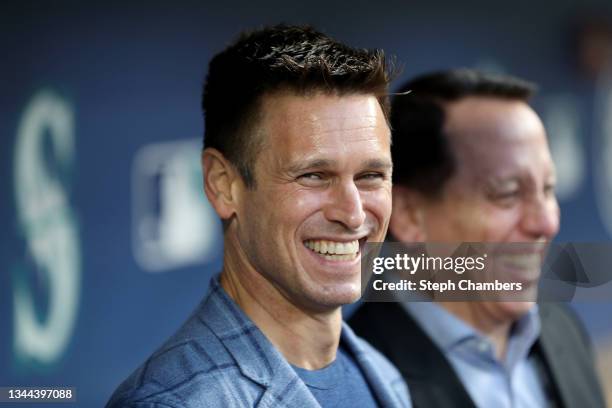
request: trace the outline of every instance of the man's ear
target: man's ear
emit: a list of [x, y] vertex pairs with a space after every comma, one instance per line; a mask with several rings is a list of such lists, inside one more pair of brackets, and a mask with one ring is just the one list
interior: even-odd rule
[[398, 185], [393, 185], [393, 204], [391, 217], [389, 226], [389, 230], [395, 239], [401, 242], [424, 242], [426, 239], [426, 233], [424, 229], [423, 198], [421, 194], [404, 186]]
[[226, 159], [222, 153], [213, 148], [207, 148], [202, 152], [201, 161], [205, 194], [219, 216], [223, 220], [228, 220], [235, 214], [237, 207], [238, 191], [235, 189], [236, 183], [241, 181], [240, 176], [233, 165]]

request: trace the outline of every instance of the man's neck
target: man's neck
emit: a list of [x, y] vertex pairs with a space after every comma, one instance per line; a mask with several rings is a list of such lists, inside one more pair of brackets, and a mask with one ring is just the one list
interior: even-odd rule
[[220, 281], [221, 285], [229, 295], [281, 353], [290, 364], [311, 370], [322, 368], [334, 361], [339, 343], [342, 320], [340, 308], [324, 311], [310, 311], [293, 303], [275, 286], [247, 263], [244, 254], [232, 249], [232, 245], [226, 242], [226, 249], [224, 255], [224, 266]]

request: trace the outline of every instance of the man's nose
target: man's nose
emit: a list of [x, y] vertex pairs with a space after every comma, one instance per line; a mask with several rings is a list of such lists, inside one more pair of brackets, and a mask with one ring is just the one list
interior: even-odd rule
[[536, 239], [544, 238], [551, 239], [556, 235], [559, 229], [560, 213], [558, 203], [555, 197], [547, 197], [543, 195], [539, 195], [538, 197], [534, 197], [524, 208], [522, 223], [524, 232], [531, 238]]
[[351, 230], [356, 230], [362, 226], [365, 221], [366, 217], [360, 192], [352, 179], [351, 181], [342, 182], [332, 186], [330, 193], [330, 198], [325, 209], [325, 217], [330, 221], [341, 223], [347, 228]]

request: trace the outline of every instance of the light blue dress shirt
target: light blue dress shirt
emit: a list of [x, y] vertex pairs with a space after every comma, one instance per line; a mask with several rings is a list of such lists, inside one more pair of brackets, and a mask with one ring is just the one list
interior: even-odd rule
[[493, 343], [469, 325], [434, 302], [411, 302], [402, 304], [409, 314], [414, 317], [423, 329], [440, 349], [451, 364], [475, 404], [481, 408], [531, 408], [547, 406], [547, 399], [535, 364], [528, 358], [530, 350], [540, 334], [540, 322], [536, 304], [529, 312], [513, 325], [508, 343], [505, 358], [501, 361], [496, 358]]

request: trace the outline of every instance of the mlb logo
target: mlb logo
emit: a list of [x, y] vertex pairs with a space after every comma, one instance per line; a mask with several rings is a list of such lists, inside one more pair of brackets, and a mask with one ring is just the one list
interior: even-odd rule
[[146, 145], [136, 155], [132, 170], [132, 238], [134, 257], [141, 268], [149, 272], [163, 272], [178, 268], [207, 263], [215, 259], [222, 247], [221, 222], [207, 200], [203, 190], [202, 175], [200, 164], [201, 141], [195, 139]]

